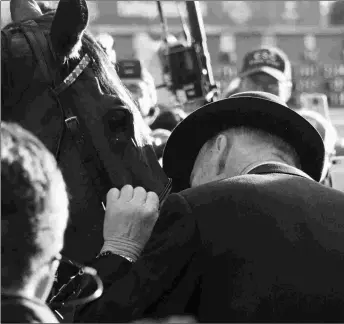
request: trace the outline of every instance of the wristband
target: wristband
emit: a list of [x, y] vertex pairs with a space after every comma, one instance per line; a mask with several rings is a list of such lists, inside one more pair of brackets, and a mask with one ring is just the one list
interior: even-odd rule
[[111, 239], [105, 240], [102, 248], [100, 251], [100, 253], [107, 251], [111, 251], [112, 253], [125, 256], [135, 261], [137, 260], [140, 255], [143, 248], [142, 244], [139, 243], [129, 239], [122, 237], [112, 237]]
[[128, 257], [121, 254], [116, 253], [109, 251], [105, 251], [100, 253], [96, 256], [96, 259], [98, 259], [105, 256], [112, 255], [117, 255], [124, 258], [133, 264], [134, 260]]

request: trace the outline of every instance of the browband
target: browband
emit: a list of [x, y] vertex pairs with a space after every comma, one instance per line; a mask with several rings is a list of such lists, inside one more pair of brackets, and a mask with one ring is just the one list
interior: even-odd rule
[[54, 89], [54, 90], [57, 95], [64, 91], [67, 88], [76, 81], [76, 80], [89, 64], [91, 61], [90, 57], [86, 54], [85, 54], [81, 60], [71, 73], [65, 78], [61, 84]]

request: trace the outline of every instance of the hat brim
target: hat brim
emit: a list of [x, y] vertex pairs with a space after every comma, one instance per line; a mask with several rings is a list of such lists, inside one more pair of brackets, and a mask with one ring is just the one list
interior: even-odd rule
[[301, 165], [301, 169], [316, 181], [320, 181], [324, 162], [324, 147], [323, 142], [319, 134], [311, 124], [294, 111], [287, 107], [272, 101], [259, 99], [251, 97], [240, 97], [224, 99], [204, 106], [193, 112], [176, 127], [169, 138], [166, 145], [163, 156], [163, 168], [167, 175], [172, 178], [175, 183], [176, 187], [180, 190], [190, 187], [189, 178], [193, 168], [194, 163], [199, 152], [202, 147], [207, 141], [220, 132], [231, 127], [239, 127], [243, 126], [260, 129], [275, 135], [283, 139], [295, 149], [300, 159]]
[[285, 74], [277, 69], [272, 68], [268, 66], [262, 66], [260, 67], [248, 70], [238, 75], [240, 78], [254, 74], [259, 72], [263, 72], [271, 76], [277, 80], [281, 82], [291, 81], [292, 80], [288, 80]]

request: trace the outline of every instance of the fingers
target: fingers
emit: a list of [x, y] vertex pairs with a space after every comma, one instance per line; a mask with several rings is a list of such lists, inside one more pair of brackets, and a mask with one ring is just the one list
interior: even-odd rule
[[120, 198], [124, 200], [125, 201], [129, 201], [133, 198], [134, 190], [132, 186], [130, 185], [126, 185], [122, 187], [120, 194]]
[[146, 190], [142, 187], [137, 187], [134, 189], [133, 198], [139, 203], [145, 203], [145, 202], [147, 198], [147, 194]]
[[151, 191], [147, 193], [147, 196], [146, 203], [150, 205], [151, 206], [157, 207], [155, 208], [158, 209], [159, 205], [159, 199], [158, 195], [154, 192], [151, 192]]
[[107, 206], [110, 201], [114, 201], [118, 200], [120, 195], [120, 191], [116, 188], [112, 188], [112, 190], [111, 188], [107, 194], [106, 201]]
[[107, 194], [107, 205], [110, 201], [114, 202], [119, 199], [123, 200], [128, 202], [129, 201], [133, 199], [138, 203], [142, 203], [142, 204], [146, 203], [150, 205], [151, 206], [159, 206], [159, 199], [158, 195], [154, 192], [148, 192], [142, 187], [138, 187], [134, 188], [130, 185], [124, 185], [120, 191], [116, 188], [111, 188]]

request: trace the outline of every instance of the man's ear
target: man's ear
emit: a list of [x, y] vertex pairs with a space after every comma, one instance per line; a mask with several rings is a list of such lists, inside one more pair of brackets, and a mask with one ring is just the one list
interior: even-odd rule
[[213, 158], [214, 164], [216, 168], [216, 174], [219, 175], [224, 172], [229, 151], [229, 148], [230, 144], [228, 139], [226, 135], [224, 134], [219, 134], [216, 138], [216, 139], [213, 146]]

